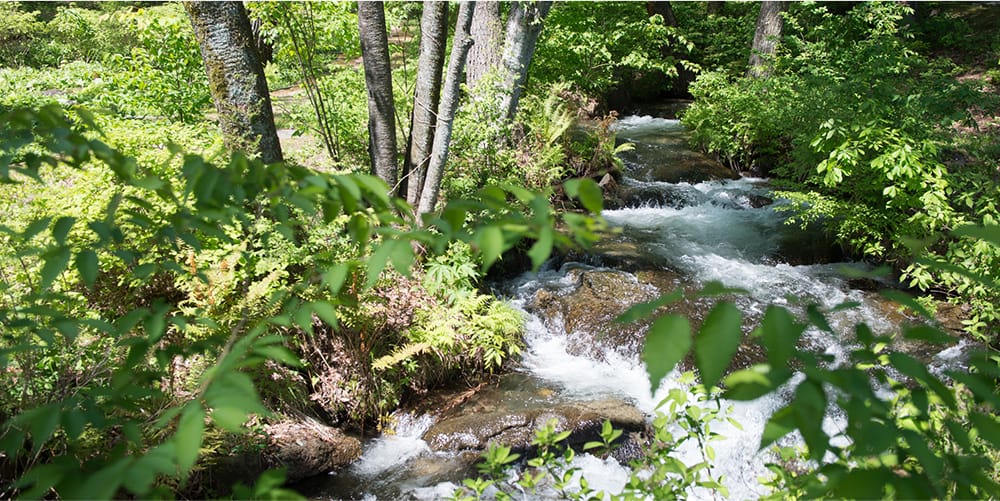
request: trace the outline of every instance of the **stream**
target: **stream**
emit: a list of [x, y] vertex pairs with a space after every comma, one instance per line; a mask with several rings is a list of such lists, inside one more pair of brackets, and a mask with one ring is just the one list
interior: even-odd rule
[[[906, 320], [893, 305], [851, 279], [844, 269], [864, 267], [841, 261], [821, 235], [784, 223], [786, 217], [763, 179], [733, 179], [726, 169], [685, 146], [685, 131], [676, 119], [630, 116], [615, 123], [618, 139], [634, 143], [634, 150], [621, 154], [626, 166], [623, 200], [602, 214], [620, 232], [599, 245], [593, 253], [550, 262], [536, 273], [527, 273], [496, 286], [497, 292], [525, 311], [528, 320], [523, 353], [514, 367], [497, 385], [482, 390], [460, 405], [468, 416], [481, 418], [486, 429], [494, 416], [530, 416], [517, 422], [529, 424], [549, 409], [588, 405], [637, 409], [648, 421], [670, 389], [686, 387], [676, 370], [652, 393], [640, 356], [643, 327], [614, 324], [613, 318], [632, 304], [652, 299], [678, 288], [692, 293], [711, 280], [747, 291], [745, 295], [731, 297], [752, 325], [770, 304], [782, 304], [797, 312], [795, 298], [829, 307], [851, 300], [860, 305], [829, 316], [837, 336], [812, 329], [806, 332], [802, 345], [840, 360], [849, 349], [849, 331], [856, 322], [865, 322], [877, 332], [886, 332]], [[433, 432], [439, 418], [429, 414], [418, 415], [398, 413], [394, 432], [367, 442], [362, 458], [345, 470], [311, 482], [304, 490], [313, 499], [438, 499], [450, 496], [478, 453], [442, 451], [441, 443], [458, 443], [465, 438]], [[767, 493], [757, 479], [767, 474], [768, 451], [757, 452], [763, 427], [772, 412], [784, 404], [783, 395], [772, 395], [750, 402], [732, 402], [729, 414], [741, 427], [722, 422], [712, 428], [726, 438], [713, 444], [717, 455], [712, 474], [723, 477], [732, 499], [749, 499]], [[574, 462], [595, 490], [620, 491], [631, 473], [613, 458], [603, 459], [580, 453]], [[698, 324], [713, 303], [709, 299], [680, 301], [673, 308]], [[955, 364], [962, 346], [925, 356], [932, 369]], [[743, 348], [734, 364], [745, 367], [762, 359], [752, 347]], [[689, 464], [700, 460], [700, 451], [690, 447], [680, 450], [680, 459]], [[829, 415], [824, 424], [832, 432], [842, 425], [839, 416]], [[692, 498], [715, 497], [707, 491], [690, 493]]]

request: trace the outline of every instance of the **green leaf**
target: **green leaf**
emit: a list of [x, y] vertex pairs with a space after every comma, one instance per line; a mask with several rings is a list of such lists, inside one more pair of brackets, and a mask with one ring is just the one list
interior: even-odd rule
[[483, 270], [490, 268], [496, 261], [504, 250], [504, 239], [502, 230], [495, 226], [486, 226], [477, 231], [475, 239], [482, 261]]
[[600, 214], [603, 209], [603, 195], [600, 187], [594, 180], [587, 178], [569, 180], [564, 184], [564, 188], [567, 194], [572, 197], [578, 197], [584, 207], [590, 212], [594, 214]]
[[970, 224], [958, 227], [953, 230], [952, 234], [956, 236], [963, 236], [985, 241], [990, 243], [994, 246], [1000, 247], [1000, 226], [996, 225], [989, 225], [979, 226]]
[[544, 262], [548, 259], [551, 254], [554, 241], [553, 230], [550, 226], [546, 226], [541, 229], [537, 240], [528, 251], [528, 255], [532, 263], [532, 269], [537, 271]]
[[335, 305], [328, 301], [316, 301], [308, 304], [308, 306], [311, 310], [313, 312], [329, 325], [333, 326], [337, 326], [339, 321]]
[[61, 246], [65, 245], [65, 241], [69, 233], [76, 221], [76, 218], [68, 216], [58, 218], [52, 228], [52, 235], [58, 245]]
[[66, 499], [112, 499], [115, 495], [124, 480], [126, 470], [133, 461], [132, 457], [125, 457], [109, 464], [100, 470], [89, 475], [73, 488], [60, 492], [61, 496]]
[[265, 358], [285, 365], [291, 367], [300, 367], [303, 365], [301, 359], [293, 352], [284, 346], [271, 345], [267, 346], [255, 346], [253, 350], [254, 353]]
[[41, 271], [41, 279], [39, 287], [42, 290], [48, 289], [56, 279], [68, 266], [71, 256], [71, 252], [68, 247], [62, 246], [50, 250], [42, 256], [45, 262]]
[[879, 292], [880, 295], [888, 299], [906, 307], [927, 319], [933, 319], [934, 317], [928, 310], [910, 295], [898, 290], [887, 289]]
[[789, 380], [794, 373], [788, 368], [775, 368], [766, 364], [759, 364], [748, 368], [731, 373], [724, 379], [723, 384], [728, 388], [723, 398], [740, 401], [753, 400], [775, 391], [783, 384]]
[[375, 248], [368, 260], [367, 265], [367, 275], [366, 288], [369, 288], [375, 284], [387, 263], [393, 250], [392, 247], [395, 240], [384, 241]]
[[28, 427], [33, 444], [33, 450], [37, 452], [43, 448], [45, 444], [53, 434], [59, 425], [62, 413], [58, 403], [53, 403], [33, 409], [22, 415], [17, 419], [20, 421], [27, 421]]
[[98, 275], [99, 265], [99, 260], [97, 255], [92, 249], [82, 249], [77, 255], [76, 262], [76, 266], [84, 282], [88, 287], [92, 287], [96, 281]]
[[759, 328], [763, 344], [766, 349], [768, 362], [774, 367], [783, 367], [795, 352], [798, 341], [806, 326], [798, 322], [786, 308], [770, 305], [766, 312]]
[[914, 340], [923, 341], [934, 344], [948, 344], [953, 343], [957, 340], [953, 337], [936, 328], [926, 325], [916, 325], [903, 327], [903, 334], [904, 338]]
[[1000, 449], [1000, 422], [996, 417], [983, 414], [976, 412], [971, 412], [970, 418], [975, 427], [979, 430], [980, 436], [991, 443], [995, 449]]
[[189, 402], [182, 413], [177, 426], [177, 430], [173, 438], [175, 448], [177, 465], [181, 474], [185, 478], [198, 459], [203, 437], [205, 422], [205, 411], [198, 402]]
[[795, 414], [791, 404], [775, 412], [770, 418], [766, 424], [761, 438], [760, 449], [763, 449], [778, 440], [782, 438], [796, 429], [795, 420]]
[[706, 388], [710, 388], [718, 382], [737, 350], [742, 339], [742, 314], [736, 306], [728, 302], [721, 302], [715, 306], [705, 319], [695, 340], [695, 360], [703, 382]]
[[21, 235], [21, 237], [25, 242], [29, 242], [32, 238], [48, 227], [49, 223], [52, 221], [52, 217], [48, 217], [36, 220], [29, 224]]
[[345, 263], [338, 263], [327, 268], [323, 275], [323, 281], [324, 283], [334, 295], [339, 294], [348, 276], [351, 267]]
[[904, 374], [917, 380], [930, 390], [935, 392], [950, 409], [956, 409], [957, 404], [953, 392], [937, 378], [931, 374], [923, 363], [908, 355], [896, 352], [889, 354], [889, 360], [894, 368]]
[[747, 290], [740, 288], [734, 288], [726, 286], [721, 282], [717, 281], [709, 281], [703, 285], [702, 289], [697, 294], [698, 297], [711, 297], [730, 294], [746, 294]]
[[885, 499], [884, 491], [885, 487], [890, 484], [894, 476], [891, 472], [884, 468], [875, 469], [853, 469], [839, 479], [832, 487], [831, 493], [838, 499]]
[[644, 343], [642, 358], [646, 366], [651, 388], [651, 392], [655, 392], [663, 378], [686, 356], [692, 344], [690, 324], [686, 318], [680, 315], [671, 314], [659, 318], [652, 323]]
[[622, 323], [630, 323], [647, 318], [653, 314], [658, 309], [666, 305], [677, 301], [683, 298], [683, 290], [679, 288], [670, 293], [662, 295], [653, 301], [645, 302], [634, 305], [616, 318], [615, 321]]
[[394, 269], [401, 275], [407, 277], [411, 277], [411, 268], [414, 262], [414, 253], [410, 241], [406, 240], [394, 240], [391, 241], [391, 247], [389, 257]]
[[820, 384], [808, 379], [798, 385], [793, 402], [790, 406], [794, 412], [794, 421], [804, 438], [809, 451], [810, 458], [817, 461], [821, 460], [829, 445], [829, 438], [822, 428], [823, 419], [825, 415], [827, 401], [826, 396]]

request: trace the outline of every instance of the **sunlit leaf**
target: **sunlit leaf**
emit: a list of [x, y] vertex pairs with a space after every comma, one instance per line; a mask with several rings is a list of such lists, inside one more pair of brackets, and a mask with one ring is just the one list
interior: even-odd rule
[[205, 411], [198, 402], [191, 402], [185, 408], [180, 417], [173, 440], [175, 445], [177, 465], [181, 474], [185, 478], [198, 459], [202, 442], [204, 429]]
[[646, 366], [652, 392], [655, 392], [663, 378], [686, 356], [692, 344], [690, 325], [686, 317], [678, 315], [666, 315], [657, 319], [651, 325], [644, 344], [642, 358]]
[[761, 438], [760, 449], [763, 449], [790, 433], [796, 428], [794, 411], [791, 406], [786, 406], [775, 412], [769, 419], [766, 424]]
[[93, 286], [97, 279], [99, 268], [99, 260], [97, 255], [92, 249], [82, 249], [77, 255], [76, 262], [76, 266], [85, 284], [89, 287]]
[[704, 385], [709, 389], [718, 382], [737, 350], [742, 340], [742, 332], [741, 328], [742, 314], [736, 306], [728, 302], [721, 302], [714, 307], [705, 319], [694, 342], [695, 348], [695, 360]]
[[795, 352], [799, 339], [807, 326], [797, 321], [787, 309], [772, 305], [768, 307], [760, 326], [759, 330], [769, 363], [774, 367], [783, 367]]
[[777, 368], [767, 365], [756, 365], [749, 368], [734, 372], [725, 377], [723, 383], [728, 389], [724, 395], [727, 399], [743, 401], [756, 399], [762, 396], [775, 391], [783, 384], [789, 380], [793, 373], [789, 368]]
[[67, 247], [58, 247], [47, 252], [43, 255], [44, 263], [40, 273], [40, 279], [39, 288], [42, 290], [49, 288], [56, 279], [68, 266], [71, 256], [71, 250]]

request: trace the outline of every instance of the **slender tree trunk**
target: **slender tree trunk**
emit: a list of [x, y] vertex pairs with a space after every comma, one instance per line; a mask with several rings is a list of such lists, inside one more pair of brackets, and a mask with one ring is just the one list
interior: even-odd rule
[[758, 18], [748, 68], [748, 76], [756, 78], [765, 78], [770, 75], [772, 68], [772, 60], [782, 33], [783, 21], [781, 14], [787, 7], [787, 3], [783, 1], [762, 1]]
[[388, 184], [391, 194], [395, 193], [398, 176], [396, 129], [394, 118], [395, 109], [392, 89], [390, 60], [383, 3], [376, 1], [358, 1], [358, 19], [369, 111], [369, 150], [372, 163], [372, 172]]
[[474, 88], [482, 76], [500, 64], [504, 39], [503, 24], [501, 19], [500, 2], [492, 1], [477, 1], [471, 28], [471, 35], [474, 43], [470, 50], [466, 67], [466, 83], [469, 88]]
[[723, 6], [725, 2], [720, 0], [711, 0], [707, 2], [707, 14], [711, 16], [712, 15], [720, 15]]
[[439, 108], [437, 122], [432, 151], [417, 212], [418, 222], [420, 215], [433, 211], [438, 197], [444, 166], [447, 160], [453, 122], [459, 99], [462, 76], [468, 53], [473, 41], [470, 35], [473, 13], [476, 6], [475, 2], [465, 1], [460, 4], [450, 58], [441, 101]]
[[193, 27], [205, 65], [225, 144], [232, 151], [241, 151], [269, 163], [282, 162], [282, 153], [276, 131], [267, 84], [252, 28], [243, 3], [236, 1], [224, 2], [186, 2], [185, 7]]
[[410, 140], [407, 159], [404, 170], [408, 173], [406, 180], [407, 189], [406, 194], [407, 201], [414, 207], [418, 203], [424, 175], [433, 144], [435, 124], [441, 89], [442, 71], [448, 36], [448, 3], [442, 1], [424, 0], [421, 22], [421, 37]]
[[517, 1], [512, 7], [508, 19], [502, 61], [503, 76], [500, 97], [500, 110], [505, 120], [509, 121], [513, 120], [524, 85], [526, 81], [530, 64], [542, 26], [542, 22], [552, 6], [552, 1]]

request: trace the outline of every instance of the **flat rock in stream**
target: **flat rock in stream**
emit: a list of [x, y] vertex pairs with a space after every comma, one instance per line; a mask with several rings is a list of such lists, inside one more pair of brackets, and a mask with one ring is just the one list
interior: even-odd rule
[[619, 454], [625, 459], [635, 454], [647, 431], [647, 425], [643, 413], [622, 399], [607, 399], [597, 401], [564, 403], [518, 410], [500, 409], [484, 412], [473, 407], [469, 411], [442, 418], [425, 433], [423, 438], [433, 450], [453, 452], [486, 450], [491, 443], [506, 445], [517, 451], [529, 450], [536, 431], [551, 420], [555, 420], [557, 432], [572, 431], [565, 443], [578, 450], [588, 441], [600, 440], [599, 435], [604, 420], [609, 420], [614, 427], [624, 431]]

